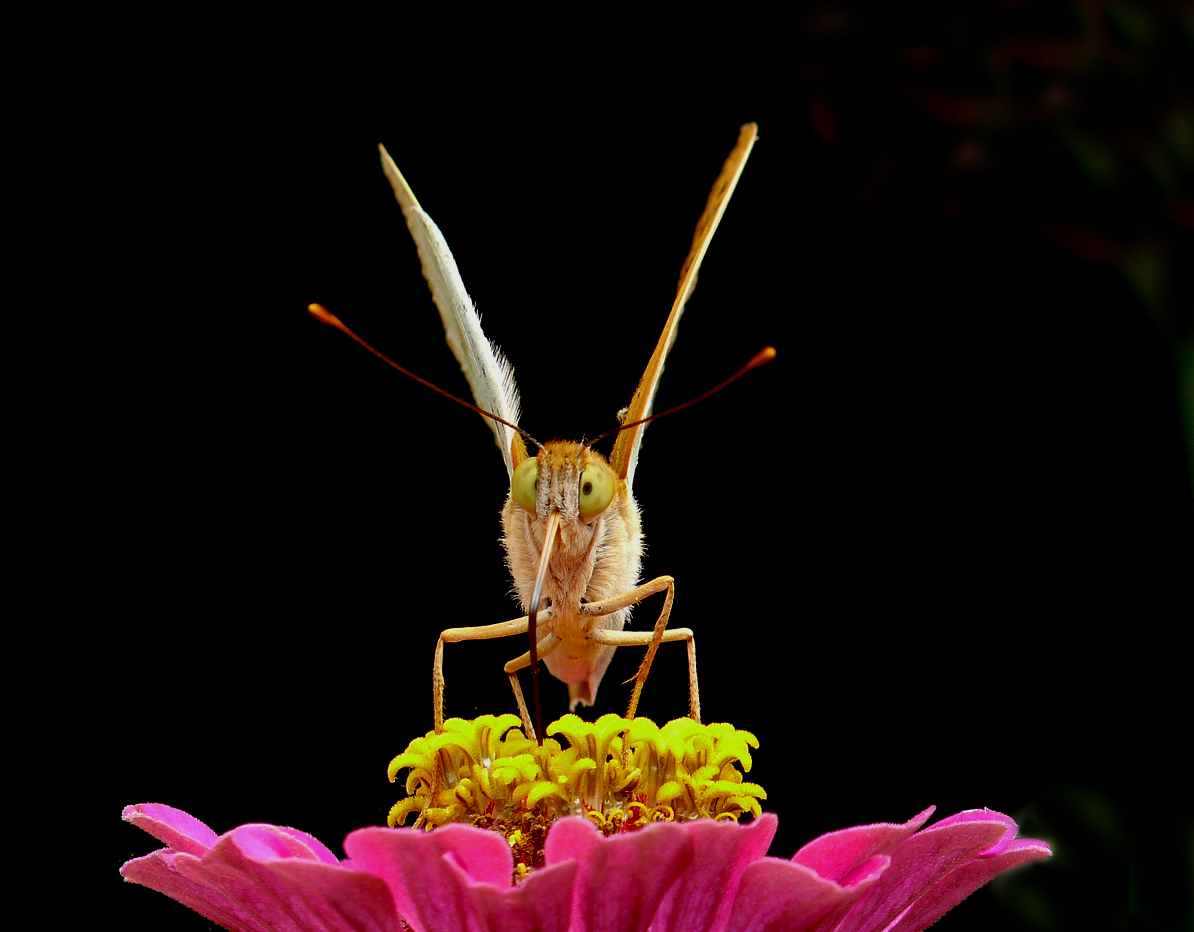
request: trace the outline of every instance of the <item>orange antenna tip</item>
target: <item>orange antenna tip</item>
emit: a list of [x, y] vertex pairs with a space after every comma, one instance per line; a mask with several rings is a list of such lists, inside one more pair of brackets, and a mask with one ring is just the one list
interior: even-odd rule
[[343, 324], [336, 316], [332, 314], [324, 307], [317, 303], [311, 303], [307, 309], [312, 316], [324, 323], [338, 328], [342, 328]]
[[746, 365], [745, 370], [749, 370], [763, 365], [775, 359], [777, 353], [774, 347], [768, 346], [759, 351]]

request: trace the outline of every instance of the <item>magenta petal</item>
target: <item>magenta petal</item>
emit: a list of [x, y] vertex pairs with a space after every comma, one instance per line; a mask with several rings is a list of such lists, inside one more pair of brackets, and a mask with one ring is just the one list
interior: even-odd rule
[[299, 830], [287, 827], [275, 826], [269, 826], [278, 832], [289, 837], [302, 845], [314, 855], [316, 860], [332, 865], [340, 865], [340, 859], [317, 838]]
[[478, 897], [477, 902], [488, 923], [484, 928], [498, 932], [567, 932], [571, 919], [573, 890], [579, 865], [575, 860], [534, 871], [515, 888], [504, 891], [499, 895]]
[[164, 894], [232, 932], [270, 932], [269, 928], [263, 925], [222, 894], [184, 877], [174, 869], [175, 856], [186, 857], [190, 855], [177, 855], [169, 849], [163, 849], [149, 855], [126, 862], [120, 872], [125, 879]]
[[[372, 917], [372, 929], [398, 929], [396, 910], [382, 881], [346, 866], [334, 866], [321, 863], [297, 840], [274, 827], [254, 825], [237, 828], [223, 836], [209, 854], [201, 859], [181, 854], [174, 858], [174, 868], [182, 877], [223, 896], [253, 921], [250, 927], [279, 932], [347, 932], [352, 929], [343, 914], [344, 899], [359, 900], [361, 914]], [[339, 899], [325, 902], [320, 890]], [[277, 855], [285, 851], [301, 852], [295, 856]], [[318, 873], [342, 875], [324, 877]]]
[[656, 823], [635, 832], [604, 839], [589, 820], [570, 817], [558, 821], [548, 833], [545, 846], [545, 858], [548, 865], [574, 860], [579, 864], [570, 928], [578, 932], [633, 932], [647, 929], [668, 889], [679, 879], [692, 861], [694, 846], [684, 826], [672, 823]]
[[744, 872], [738, 892], [733, 904], [726, 932], [813, 932], [829, 927], [849, 906], [855, 899], [881, 876], [889, 861], [885, 855], [869, 859], [867, 874], [850, 887], [844, 887], [803, 865], [775, 858], [766, 858], [749, 865]]
[[938, 920], [943, 914], [1000, 873], [1018, 865], [1050, 856], [1051, 852], [1046, 843], [1030, 839], [1021, 839], [1004, 846], [1002, 852], [993, 856], [982, 856], [958, 868], [939, 881], [918, 899], [889, 931], [891, 932], [919, 932]]
[[935, 808], [930, 806], [904, 824], [878, 823], [853, 827], [825, 834], [804, 845], [792, 858], [794, 862], [813, 869], [818, 875], [846, 886], [851, 885], [851, 873], [876, 856], [889, 855], [903, 842], [914, 834], [932, 814]]
[[979, 856], [986, 857], [999, 854], [1007, 848], [1015, 838], [1018, 831], [1018, 826], [1012, 818], [1002, 813], [987, 809], [966, 810], [945, 818], [929, 827], [926, 831], [936, 831], [946, 826], [969, 822], [1001, 822], [1004, 826], [1004, 834], [991, 848], [979, 853]]
[[215, 832], [202, 822], [181, 810], [162, 804], [143, 804], [125, 807], [121, 818], [142, 829], [175, 850], [198, 856], [204, 854], [216, 844], [218, 837]]
[[844, 919], [835, 926], [836, 932], [878, 932], [885, 929], [930, 888], [942, 878], [1000, 840], [1006, 828], [1001, 821], [970, 821], [927, 830], [909, 838], [893, 851], [891, 867], [854, 903]]
[[[267, 824], [248, 824], [237, 827], [223, 837], [235, 836], [237, 846], [244, 856], [263, 862], [285, 858], [293, 858], [316, 861], [323, 860], [318, 852], [311, 849], [311, 841], [330, 855], [325, 847], [310, 836], [295, 830]], [[340, 862], [332, 855], [330, 863], [337, 866]]]
[[270, 872], [285, 880], [296, 898], [321, 925], [313, 927], [333, 932], [400, 932], [404, 927], [391, 895], [384, 882], [348, 867], [335, 867], [312, 861], [288, 860], [271, 864]]
[[128, 862], [120, 870], [125, 879], [162, 892], [233, 932], [400, 932], [401, 922], [383, 881], [340, 864], [322, 843], [303, 832], [266, 825], [245, 825], [218, 837], [200, 821], [172, 807], [152, 804], [126, 808], [124, 818], [183, 850], [168, 848]]
[[[508, 842], [499, 834], [464, 825], [446, 825], [430, 833], [409, 829], [367, 828], [349, 833], [344, 845], [353, 865], [381, 879], [389, 889], [398, 912], [419, 932], [484, 929], [484, 909], [475, 901], [478, 895], [495, 897], [512, 886], [513, 858]], [[478, 891], [478, 883], [487, 885]]]
[[661, 932], [703, 932], [721, 929], [724, 925], [744, 870], [765, 855], [777, 828], [778, 820], [774, 814], [765, 813], [747, 825], [732, 822], [694, 821], [680, 825], [692, 841], [695, 859], [677, 883], [668, 890], [653, 921], [652, 929]]

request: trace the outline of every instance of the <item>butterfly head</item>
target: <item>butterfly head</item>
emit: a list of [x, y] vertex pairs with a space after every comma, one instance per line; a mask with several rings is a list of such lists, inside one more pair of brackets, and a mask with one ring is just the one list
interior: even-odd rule
[[537, 456], [525, 458], [514, 471], [511, 486], [511, 495], [515, 503], [526, 513], [540, 517], [557, 511], [565, 523], [592, 526], [616, 499], [623, 484], [616, 476], [604, 457], [586, 445], [560, 441], [554, 441], [541, 446]]

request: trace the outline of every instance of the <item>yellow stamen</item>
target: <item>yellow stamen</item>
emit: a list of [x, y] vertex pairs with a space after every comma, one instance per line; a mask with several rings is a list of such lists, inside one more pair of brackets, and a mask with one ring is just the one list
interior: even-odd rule
[[544, 836], [552, 821], [565, 815], [586, 815], [606, 834], [632, 830], [654, 821], [705, 818], [737, 820], [744, 813], [757, 816], [766, 794], [759, 785], [742, 780], [753, 764], [749, 749], [758, 747], [756, 736], [727, 724], [702, 725], [690, 719], [676, 719], [661, 728], [648, 719], [606, 715], [591, 724], [570, 713], [548, 727], [541, 747], [524, 737], [516, 715], [482, 716], [475, 720], [449, 719], [442, 732], [415, 739], [388, 767], [391, 783], [402, 769], [409, 769], [405, 785], [408, 796], [390, 810], [389, 825], [401, 825], [413, 813], [428, 830], [456, 820], [498, 830], [508, 837], [516, 851], [525, 848], [534, 868], [535, 849], [531, 835]]

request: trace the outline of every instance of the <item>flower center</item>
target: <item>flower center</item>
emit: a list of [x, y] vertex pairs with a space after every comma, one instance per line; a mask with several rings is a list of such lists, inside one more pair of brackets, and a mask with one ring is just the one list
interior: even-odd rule
[[399, 827], [413, 812], [419, 815], [414, 825], [431, 829], [454, 821], [499, 831], [510, 841], [520, 877], [542, 864], [543, 841], [553, 821], [565, 815], [587, 816], [607, 836], [640, 828], [654, 821], [705, 818], [737, 820], [744, 813], [757, 817], [765, 791], [757, 784], [745, 782], [742, 775], [751, 769], [750, 749], [759, 747], [754, 735], [725, 723], [704, 725], [683, 717], [660, 727], [646, 717], [629, 720], [610, 713], [589, 724], [572, 713], [549, 725], [542, 747], [525, 737], [514, 714], [445, 721], [443, 733], [432, 732], [415, 740], [388, 765], [391, 783], [407, 768], [406, 797], [391, 808], [387, 824]]

